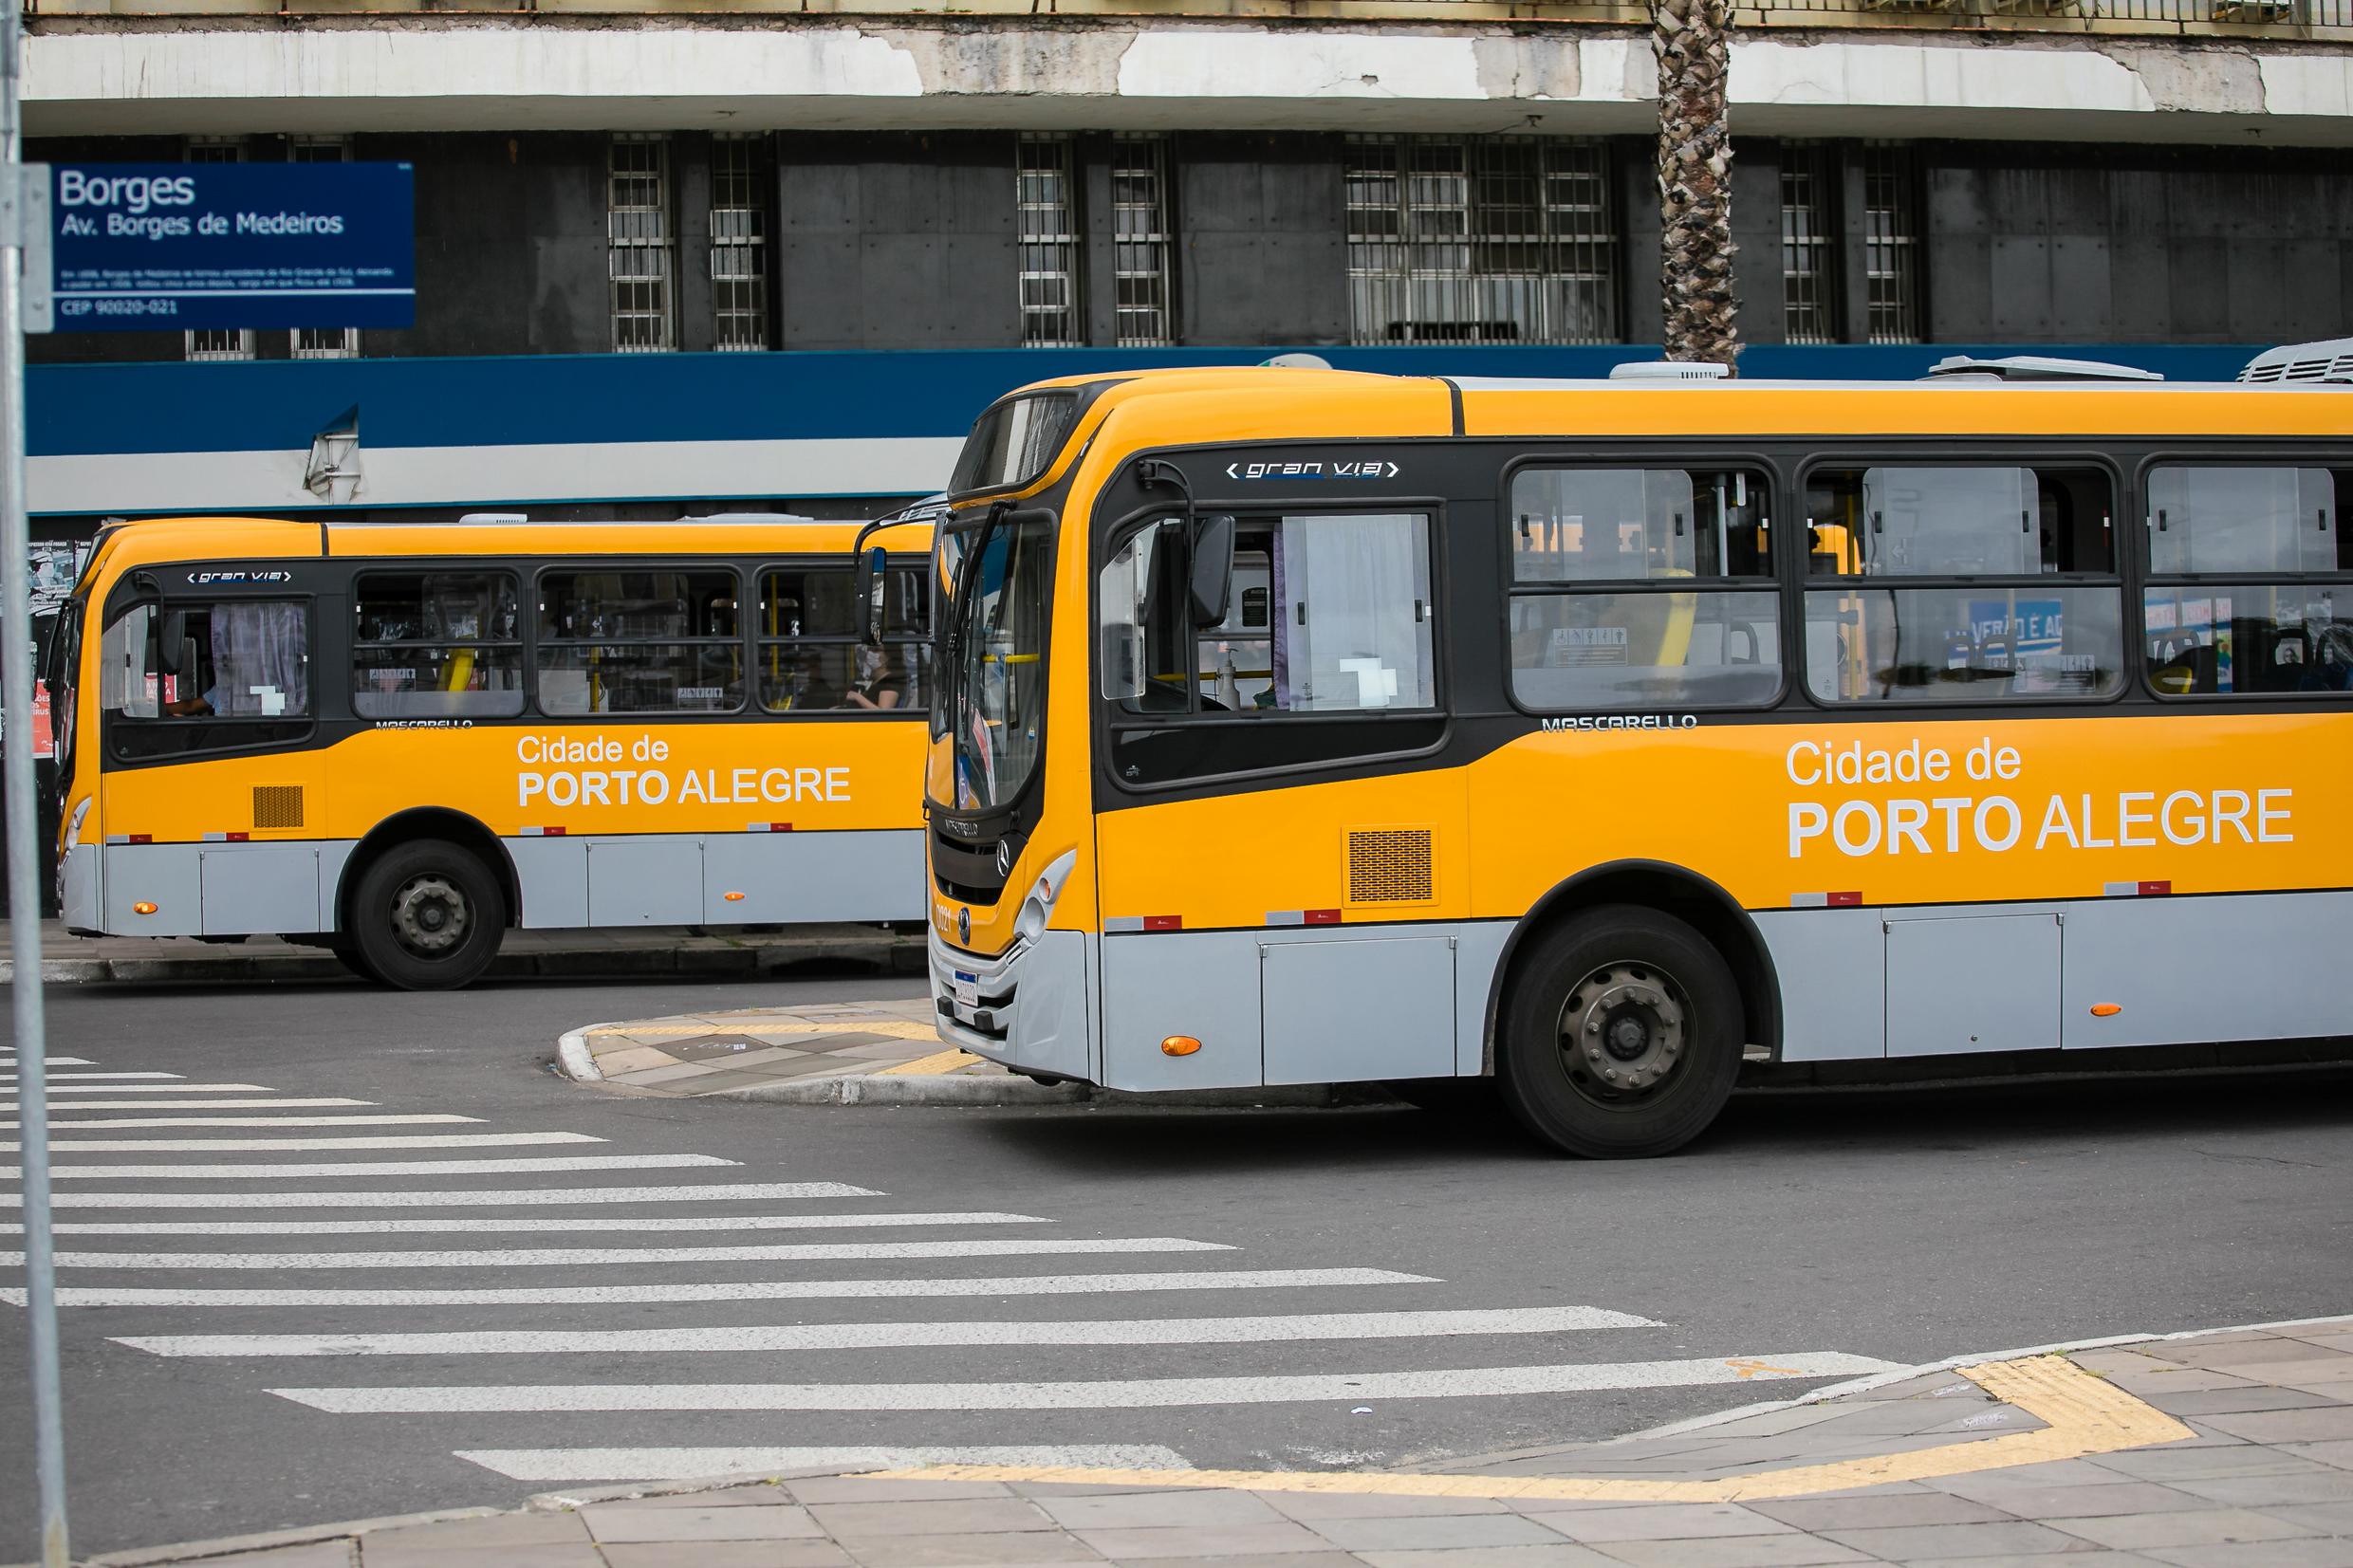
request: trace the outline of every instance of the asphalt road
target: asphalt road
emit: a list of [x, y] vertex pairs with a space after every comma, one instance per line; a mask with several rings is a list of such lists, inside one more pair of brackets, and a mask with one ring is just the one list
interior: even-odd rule
[[[175, 1165], [175, 1173], [65, 1179], [61, 1192], [175, 1195], [60, 1209], [61, 1221], [135, 1227], [62, 1236], [68, 1253], [140, 1254], [66, 1267], [69, 1289], [183, 1294], [67, 1308], [63, 1328], [77, 1549], [83, 1553], [440, 1506], [512, 1503], [566, 1477], [670, 1462], [644, 1449], [996, 1446], [1113, 1448], [1207, 1467], [1399, 1464], [1616, 1434], [1819, 1386], [1832, 1365], [1911, 1362], [2059, 1340], [2353, 1312], [2353, 1070], [1986, 1088], [1743, 1096], [1704, 1141], [1672, 1160], [1609, 1165], [1558, 1161], [1509, 1134], [1407, 1111], [909, 1110], [764, 1106], [622, 1098], [568, 1084], [544, 1068], [559, 1031], [589, 1022], [759, 1001], [911, 994], [912, 983], [857, 973], [746, 987], [500, 983], [456, 995], [396, 996], [351, 985], [58, 990], [51, 999], [51, 1048], [102, 1071], [177, 1073], [179, 1079], [85, 1079], [78, 1119], [204, 1116], [276, 1125], [61, 1130], [130, 1147], [60, 1154], [73, 1165]], [[0, 1561], [32, 1553], [23, 1314], [7, 1308], [1, 1323]], [[303, 1128], [298, 1135], [596, 1139], [461, 1146], [157, 1150], [151, 1142], [283, 1138], [298, 1116], [479, 1118]], [[367, 1162], [417, 1168], [354, 1173], [187, 1175], [189, 1167]], [[585, 1332], [753, 1330], [573, 1351]], [[671, 1161], [569, 1169], [442, 1166], [474, 1160]], [[504, 1194], [491, 1202], [382, 1205], [415, 1191]], [[240, 1098], [368, 1100], [358, 1107], [194, 1105]], [[271, 1356], [195, 1336], [286, 1335]], [[422, 1347], [351, 1339], [391, 1332], [466, 1336]], [[156, 1081], [262, 1085], [260, 1090], [132, 1092]], [[1096, 1344], [1007, 1324], [1085, 1322]], [[662, 1187], [670, 1202], [573, 1193]], [[826, 1246], [819, 1255], [705, 1248]]]

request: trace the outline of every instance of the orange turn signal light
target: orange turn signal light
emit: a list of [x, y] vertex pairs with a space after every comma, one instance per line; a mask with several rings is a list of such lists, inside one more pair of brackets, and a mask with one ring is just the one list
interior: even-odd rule
[[133, 908], [138, 914], [144, 915], [155, 914], [157, 911], [158, 907], [155, 902], [141, 901], [134, 904]]
[[2089, 1010], [2093, 1016], [2103, 1018], [2115, 1016], [2122, 1010], [2120, 1005], [2106, 1003], [2092, 1005]]
[[1201, 1041], [1190, 1036], [1176, 1035], [1164, 1038], [1160, 1044], [1163, 1054], [1173, 1057], [1181, 1057], [1193, 1055], [1201, 1049]]
[[731, 902], [738, 902], [745, 900], [746, 895], [741, 892], [727, 892], [724, 895], [725, 900]]

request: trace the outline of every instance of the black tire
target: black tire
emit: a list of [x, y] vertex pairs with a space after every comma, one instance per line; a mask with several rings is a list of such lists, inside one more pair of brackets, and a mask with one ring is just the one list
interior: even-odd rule
[[388, 987], [415, 990], [456, 988], [479, 977], [499, 950], [508, 914], [501, 881], [473, 853], [444, 840], [419, 839], [397, 845], [370, 864], [358, 879], [349, 912], [349, 934], [356, 950], [357, 968]]
[[1667, 1154], [1698, 1134], [1718, 1114], [1733, 1087], [1742, 1058], [1743, 1014], [1738, 986], [1720, 953], [1692, 927], [1668, 915], [1637, 906], [1607, 906], [1584, 913], [1539, 936], [1520, 958], [1499, 1021], [1496, 1076], [1505, 1102], [1528, 1130], [1565, 1152], [1593, 1158], [1639, 1158]]
[[364, 981], [380, 984], [380, 979], [368, 966], [356, 946], [347, 936], [329, 944], [329, 950], [349, 973]]

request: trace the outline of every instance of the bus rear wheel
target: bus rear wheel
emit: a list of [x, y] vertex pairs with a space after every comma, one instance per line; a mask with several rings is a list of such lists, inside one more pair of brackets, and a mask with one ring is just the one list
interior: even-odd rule
[[454, 989], [478, 978], [498, 951], [507, 919], [506, 902], [498, 878], [473, 854], [445, 840], [419, 839], [395, 846], [368, 866], [358, 880], [351, 911], [350, 933], [362, 971], [398, 989]]
[[1518, 968], [1500, 1021], [1496, 1077], [1506, 1103], [1528, 1130], [1565, 1152], [1597, 1159], [1665, 1155], [1696, 1135], [1716, 1116], [1732, 1091], [1741, 1061], [1742, 1007], [1736, 981], [1715, 948], [1685, 922], [1637, 906], [1608, 906], [1584, 913], [1539, 937]]

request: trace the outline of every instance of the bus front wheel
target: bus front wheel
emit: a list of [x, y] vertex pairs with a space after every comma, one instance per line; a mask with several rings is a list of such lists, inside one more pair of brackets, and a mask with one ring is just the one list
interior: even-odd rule
[[1737, 984], [1721, 955], [1697, 931], [1672, 916], [1633, 905], [1590, 910], [1539, 936], [1523, 960], [1505, 1003], [1495, 1072], [1505, 1101], [1529, 1132], [1570, 1153], [1596, 1158], [1651, 1157], [1673, 1152], [1705, 1129], [1728, 1099], [1740, 1065], [1743, 1012]]
[[472, 853], [443, 840], [421, 839], [398, 845], [367, 866], [354, 894], [350, 933], [363, 970], [392, 987], [416, 990], [454, 988], [468, 984], [481, 974], [499, 950], [507, 918], [504, 895], [497, 877]]

